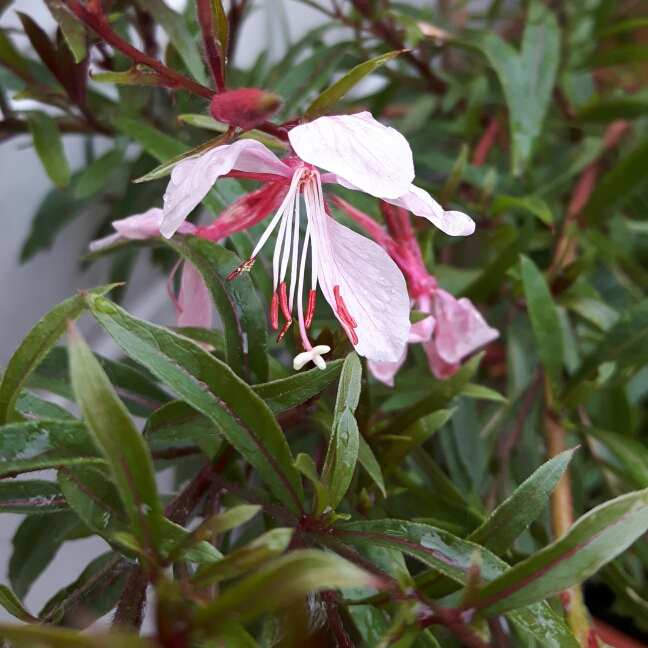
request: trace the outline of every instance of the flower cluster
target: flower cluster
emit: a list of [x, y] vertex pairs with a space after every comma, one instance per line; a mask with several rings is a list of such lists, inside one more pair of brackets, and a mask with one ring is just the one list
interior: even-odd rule
[[[358, 353], [374, 363], [401, 363], [407, 344], [422, 326], [409, 324], [410, 299], [398, 259], [386, 248], [336, 222], [330, 215], [324, 195], [323, 185], [336, 184], [369, 194], [399, 208], [425, 218], [449, 235], [464, 236], [474, 232], [474, 222], [462, 212], [446, 211], [423, 190], [413, 185], [414, 173], [412, 152], [405, 138], [393, 128], [385, 127], [366, 112], [348, 116], [323, 117], [296, 127], [289, 132], [290, 151], [281, 159], [261, 143], [248, 138], [214, 148], [198, 157], [185, 159], [174, 166], [165, 196], [161, 219], [159, 209], [115, 223], [116, 234], [94, 244], [94, 249], [119, 239], [160, 235], [169, 238], [177, 231], [217, 239], [256, 224], [275, 212], [249, 258], [228, 279], [233, 281], [242, 273], [251, 269], [259, 253], [276, 230], [273, 264], [273, 290], [269, 320], [281, 339], [295, 320], [304, 349], [293, 361], [296, 370], [311, 361], [321, 368], [326, 367], [322, 356], [331, 350], [325, 345], [312, 346], [307, 333], [313, 318], [318, 286]], [[212, 225], [196, 228], [185, 221], [220, 177], [236, 177], [264, 181], [263, 187], [234, 203]], [[194, 277], [186, 281], [195, 287], [198, 304], [205, 301]], [[185, 314], [192, 300], [186, 298], [180, 306]], [[412, 298], [425, 306], [420, 295], [412, 294]], [[308, 295], [306, 266], [310, 257]]]

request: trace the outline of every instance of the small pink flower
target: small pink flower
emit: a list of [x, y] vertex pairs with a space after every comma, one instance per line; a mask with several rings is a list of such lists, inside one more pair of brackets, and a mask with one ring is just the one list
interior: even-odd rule
[[[295, 359], [295, 367], [311, 360], [322, 369], [325, 365], [320, 355], [327, 352], [310, 344], [307, 334], [314, 313], [316, 289], [318, 285], [359, 354], [377, 362], [395, 362], [401, 357], [409, 335], [409, 300], [404, 279], [396, 264], [378, 245], [343, 226], [328, 216], [322, 188], [323, 183], [337, 183], [349, 188], [362, 191], [396, 205], [406, 206], [452, 235], [466, 235], [475, 230], [473, 220], [459, 212], [446, 212], [425, 192], [410, 184], [414, 177], [412, 154], [406, 139], [396, 131], [379, 123], [368, 112], [349, 116], [323, 117], [289, 131], [290, 144], [297, 156], [281, 160], [262, 144], [252, 140], [243, 140], [216, 148], [197, 158], [184, 160], [175, 166], [165, 197], [164, 220], [160, 232], [169, 238], [201, 201], [218, 178], [227, 175], [269, 181], [287, 188], [270, 195], [268, 189], [259, 190], [254, 216], [247, 216], [245, 226], [250, 226], [268, 214], [272, 199], [282, 198], [275, 215], [248, 260], [230, 278], [250, 269], [256, 256], [274, 231], [278, 228], [273, 260], [273, 295], [271, 305], [271, 324], [278, 331], [280, 309], [286, 323], [279, 334], [280, 339], [291, 324], [296, 300], [297, 320], [305, 352]], [[212, 224], [196, 233], [212, 238], [241, 229], [228, 212]], [[308, 298], [304, 299], [305, 266], [309, 248], [311, 259], [311, 282]], [[306, 229], [302, 244], [300, 240], [300, 195], [305, 203]], [[240, 200], [233, 208], [238, 211], [244, 205]], [[324, 169], [329, 173], [320, 173], [316, 167]]]
[[[457, 299], [437, 286], [436, 278], [427, 272], [407, 214], [403, 208], [398, 210], [384, 209], [384, 213], [394, 237], [391, 236], [370, 217], [343, 200], [335, 198], [333, 202], [369, 232], [392, 257], [407, 277], [413, 302], [412, 306], [430, 316], [411, 326], [408, 343], [422, 343], [427, 356], [430, 370], [438, 379], [447, 379], [459, 370], [461, 361], [478, 349], [499, 337], [499, 332], [489, 326], [474, 305], [466, 298]], [[367, 362], [368, 369], [376, 379], [390, 386], [394, 386], [394, 377], [406, 359], [407, 348], [396, 362]]]

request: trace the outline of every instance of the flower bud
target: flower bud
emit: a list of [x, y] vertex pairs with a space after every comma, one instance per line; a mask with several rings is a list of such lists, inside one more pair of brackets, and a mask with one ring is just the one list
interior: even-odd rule
[[248, 130], [257, 126], [276, 113], [282, 103], [282, 98], [277, 95], [254, 88], [241, 88], [215, 95], [210, 106], [210, 113], [217, 121]]

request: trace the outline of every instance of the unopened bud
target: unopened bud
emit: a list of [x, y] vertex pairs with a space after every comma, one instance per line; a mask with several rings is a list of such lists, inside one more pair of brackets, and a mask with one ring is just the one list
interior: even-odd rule
[[210, 106], [210, 112], [215, 120], [248, 130], [257, 126], [276, 113], [282, 103], [282, 98], [277, 95], [253, 88], [241, 88], [215, 95]]

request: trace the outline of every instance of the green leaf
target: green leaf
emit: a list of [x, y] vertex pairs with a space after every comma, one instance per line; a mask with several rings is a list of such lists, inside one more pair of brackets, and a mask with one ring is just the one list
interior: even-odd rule
[[196, 612], [193, 622], [194, 628], [208, 633], [217, 628], [221, 622], [236, 619], [238, 623], [245, 624], [264, 613], [280, 608], [308, 593], [344, 587], [365, 587], [374, 588], [380, 585], [380, 581], [374, 576], [338, 556], [320, 551], [308, 549], [294, 551], [265, 565], [251, 575], [244, 578], [220, 594], [218, 598], [205, 605]]
[[123, 151], [117, 149], [108, 152], [94, 161], [90, 166], [83, 170], [74, 189], [74, 197], [78, 200], [83, 199], [101, 190], [105, 184], [121, 164], [123, 157]]
[[193, 586], [200, 588], [231, 578], [236, 577], [244, 573], [258, 568], [265, 563], [286, 551], [294, 533], [294, 529], [288, 528], [275, 528], [261, 535], [243, 547], [229, 554], [219, 561], [202, 567], [191, 577], [190, 581]]
[[324, 371], [316, 368], [274, 381], [253, 386], [253, 390], [264, 399], [274, 415], [301, 404], [314, 397], [330, 384], [338, 375], [342, 369], [343, 360], [335, 360], [327, 363]]
[[66, 188], [70, 182], [71, 175], [69, 166], [63, 149], [62, 140], [55, 120], [45, 113], [38, 111], [30, 111], [27, 115], [27, 121], [33, 137], [34, 147], [48, 176], [60, 188]]
[[86, 43], [87, 37], [85, 28], [83, 24], [72, 11], [71, 12], [62, 0], [45, 0], [47, 6], [50, 12], [58, 24], [73, 55], [76, 63], [80, 63], [87, 57], [87, 47]]
[[584, 358], [578, 371], [574, 374], [565, 387], [565, 399], [570, 398], [581, 383], [594, 377], [599, 366], [608, 362], [617, 362], [617, 371], [628, 366], [640, 366], [644, 364], [648, 355], [648, 299], [645, 299], [621, 314], [617, 321], [605, 334], [600, 342], [593, 351]]
[[[383, 519], [343, 524], [334, 530], [333, 536], [353, 545], [371, 545], [399, 551], [411, 555], [432, 568], [433, 573], [440, 574], [461, 585], [466, 585], [468, 571], [472, 564], [473, 552], [480, 551], [482, 562], [482, 578], [487, 581], [493, 580], [510, 569], [506, 563], [484, 548], [437, 528], [424, 524], [400, 520]], [[544, 601], [510, 613], [510, 619], [533, 634], [544, 648], [578, 648], [579, 644], [561, 620]]]
[[506, 404], [509, 402], [508, 399], [498, 392], [486, 386], [473, 383], [470, 383], [465, 386], [460, 394], [469, 398], [485, 400]]
[[0, 635], [11, 642], [15, 647], [30, 648], [113, 648], [117, 646], [121, 648], [152, 648], [149, 640], [132, 633], [113, 631], [109, 633], [101, 633], [81, 634], [76, 630], [45, 625], [33, 624], [18, 626], [1, 623], [0, 628]]
[[326, 457], [321, 476], [322, 482], [328, 490], [330, 506], [335, 509], [342, 500], [351, 483], [358, 457], [360, 432], [354, 414], [360, 398], [362, 374], [362, 366], [356, 353], [352, 352], [348, 355], [343, 364], [335, 407], [333, 424]]
[[495, 215], [510, 209], [517, 210], [515, 209], [523, 210], [537, 216], [539, 220], [549, 227], [553, 227], [553, 215], [547, 203], [541, 198], [535, 195], [520, 197], [502, 195], [495, 198], [492, 205], [492, 210]]
[[62, 511], [50, 515], [42, 516], [30, 516], [24, 519], [15, 534], [13, 540], [13, 552], [9, 562], [8, 577], [14, 592], [21, 600], [25, 596], [34, 582], [50, 563], [69, 534], [78, 524], [78, 518], [72, 511]]
[[[95, 355], [117, 394], [134, 416], [147, 417], [171, 400], [167, 392], [142, 372], [137, 369], [122, 362], [117, 362]], [[26, 382], [28, 388], [46, 390], [74, 401], [74, 394], [72, 388], [68, 369], [69, 361], [67, 348], [58, 346], [53, 348], [47, 356], [30, 376]]]
[[308, 120], [312, 120], [329, 112], [337, 102], [345, 96], [347, 92], [360, 82], [363, 78], [370, 74], [403, 52], [403, 50], [387, 53], [360, 64], [350, 71], [316, 98], [307, 109], [304, 118]]
[[115, 393], [105, 373], [74, 325], [70, 324], [68, 331], [70, 346], [70, 373], [77, 402], [94, 440], [107, 462], [130, 521], [130, 529], [141, 544], [154, 552], [159, 550], [162, 536], [163, 513], [157, 490], [152, 461], [145, 442], [137, 430], [126, 409]]
[[211, 241], [197, 237], [177, 237], [172, 240], [166, 241], [168, 245], [179, 253], [196, 268], [205, 282], [222, 321], [225, 344], [226, 361], [235, 373], [249, 382], [255, 383], [267, 381], [268, 375], [267, 350], [267, 328], [264, 311], [251, 279], [246, 272], [231, 281], [227, 281], [230, 274], [243, 263], [234, 253]]
[[189, 340], [163, 328], [152, 325], [131, 316], [107, 299], [97, 300], [93, 295], [87, 295], [88, 305], [93, 315], [129, 356], [147, 368], [193, 407], [211, 419], [227, 439], [259, 473], [271, 489], [294, 513], [301, 514], [303, 495], [299, 473], [295, 468], [288, 444], [273, 415], [261, 399], [223, 363]]
[[469, 540], [485, 547], [497, 555], [502, 555], [510, 548], [513, 542], [531, 523], [540, 513], [565, 471], [576, 449], [576, 448], [561, 453], [544, 464], [519, 486], [511, 496], [497, 507], [484, 523], [469, 536]]
[[30, 233], [21, 250], [20, 262], [24, 263], [29, 260], [39, 251], [50, 249], [58, 232], [64, 227], [89, 209], [95, 202], [97, 196], [80, 200], [74, 199], [74, 189], [81, 172], [73, 174], [68, 190], [64, 192], [54, 187], [46, 196], [40, 205], [32, 221]]
[[483, 353], [473, 357], [460, 368], [458, 372], [446, 380], [430, 379], [430, 394], [402, 413], [388, 426], [382, 431], [382, 435], [399, 435], [406, 429], [424, 416], [445, 408], [464, 388], [470, 381], [476, 372], [482, 357]]
[[214, 37], [218, 43], [219, 49], [221, 73], [224, 82], [226, 78], [226, 72], [227, 54], [229, 50], [229, 21], [221, 0], [210, 0], [212, 20], [212, 30]]
[[636, 44], [628, 44], [626, 45], [617, 45], [604, 51], [597, 51], [583, 63], [583, 67], [592, 68], [599, 68], [636, 62], [642, 62], [648, 60], [648, 47]]
[[139, 120], [122, 117], [116, 117], [112, 119], [113, 124], [119, 131], [124, 133], [135, 141], [149, 154], [161, 161], [176, 157], [186, 153], [187, 147], [177, 140], [163, 133], [157, 129]]
[[611, 168], [603, 177], [598, 180], [584, 211], [591, 225], [599, 225], [612, 213], [615, 207], [633, 194], [645, 178], [645, 169], [648, 164], [648, 139], [646, 139]]
[[361, 435], [359, 439], [358, 460], [362, 466], [374, 482], [381, 492], [384, 498], [387, 495], [382, 470], [380, 465], [377, 460], [373, 451], [367, 442]]
[[294, 464], [299, 471], [311, 482], [314, 488], [314, 498], [310, 513], [312, 517], [319, 518], [327, 508], [330, 508], [330, 499], [326, 488], [320, 479], [318, 474], [318, 470], [312, 458], [308, 455], [304, 453], [300, 453], [297, 457]]
[[448, 178], [439, 195], [439, 203], [446, 206], [451, 199], [463, 178], [468, 160], [468, 156], [469, 150], [468, 145], [464, 143], [462, 146], [460, 153], [448, 177]]
[[528, 257], [521, 255], [521, 273], [528, 310], [540, 357], [546, 368], [555, 397], [561, 393], [563, 360], [563, 343], [559, 315], [547, 283], [536, 265]]
[[[115, 606], [124, 587], [130, 565], [118, 555], [111, 551], [101, 555], [91, 561], [76, 580], [60, 590], [48, 601], [38, 616], [42, 619], [48, 619], [59, 625], [73, 625], [78, 628], [87, 627], [96, 619], [110, 612]], [[85, 619], [80, 618], [78, 611], [79, 606], [87, 615]], [[72, 604], [67, 600], [72, 597]]]
[[488, 584], [480, 591], [476, 607], [484, 616], [496, 615], [537, 602], [583, 581], [622, 552], [648, 530], [648, 489], [625, 495], [599, 505], [578, 520], [564, 536], [513, 567], [505, 574]]
[[[77, 319], [87, 308], [82, 295], [76, 295], [55, 307], [39, 321], [22, 342], [9, 361], [0, 386], [0, 425], [13, 420], [14, 406], [22, 388], [27, 378], [61, 338], [66, 330], [66, 321]], [[106, 294], [114, 285], [94, 289], [88, 292], [94, 294]]]
[[530, 160], [534, 146], [541, 131], [543, 121], [549, 105], [560, 58], [560, 30], [555, 16], [543, 3], [536, 0], [530, 3], [520, 53], [489, 29], [479, 45], [497, 73], [510, 111], [509, 121], [513, 147], [512, 166], [515, 174], [519, 175]]
[[27, 472], [86, 463], [102, 463], [90, 438], [85, 423], [74, 420], [42, 420], [11, 424], [0, 427], [0, 437], [2, 441], [0, 448], [0, 477], [11, 476]]
[[503, 249], [498, 255], [484, 270], [482, 274], [463, 291], [463, 295], [472, 301], [478, 303], [483, 301], [500, 286], [510, 268], [519, 261], [519, 255], [526, 251], [534, 232], [535, 226], [534, 219], [528, 218], [516, 239]]
[[180, 55], [192, 75], [199, 83], [204, 84], [206, 80], [204, 64], [200, 54], [200, 50], [196, 40], [191, 35], [183, 18], [169, 7], [161, 0], [137, 0], [137, 4], [152, 15], [155, 20], [161, 26]]
[[67, 504], [58, 485], [52, 482], [39, 480], [27, 481], [28, 480], [12, 481], [2, 480], [0, 484], [0, 513], [11, 513], [32, 515], [37, 514], [48, 514], [67, 509]]
[[36, 621], [35, 617], [29, 613], [15, 594], [5, 584], [0, 584], [0, 605], [10, 614], [16, 618], [27, 623]]
[[23, 390], [15, 402], [15, 409], [18, 414], [15, 418], [18, 420], [27, 419], [32, 419], [36, 420], [43, 419], [52, 419], [75, 420], [74, 416], [62, 407], [56, 404], [40, 398], [28, 392]]
[[102, 83], [108, 83], [120, 85], [135, 85], [156, 86], [169, 87], [170, 82], [156, 73], [142, 72], [137, 66], [133, 66], [129, 70], [120, 72], [110, 72], [92, 73], [91, 77], [95, 82]]

